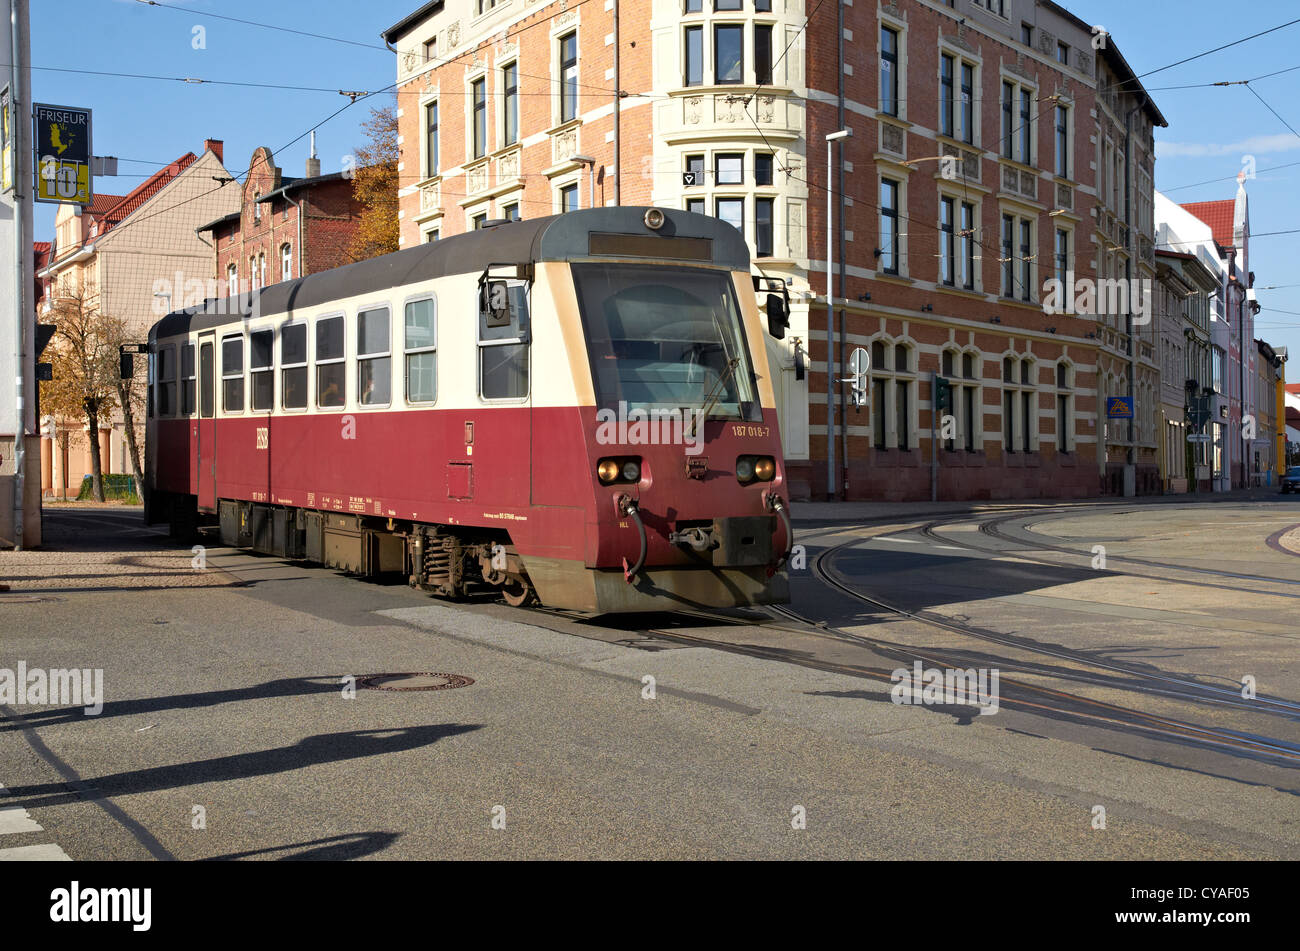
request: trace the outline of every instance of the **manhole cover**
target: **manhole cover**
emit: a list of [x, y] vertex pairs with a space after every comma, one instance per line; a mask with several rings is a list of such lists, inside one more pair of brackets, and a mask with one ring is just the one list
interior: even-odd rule
[[394, 691], [428, 691], [452, 689], [471, 685], [475, 682], [472, 678], [449, 673], [425, 672], [423, 673], [393, 673], [372, 675], [358, 679], [358, 684], [364, 688]]

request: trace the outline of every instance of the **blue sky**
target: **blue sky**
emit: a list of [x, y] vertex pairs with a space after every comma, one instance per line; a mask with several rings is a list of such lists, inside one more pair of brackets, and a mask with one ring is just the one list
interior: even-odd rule
[[[256, 146], [270, 146], [285, 174], [300, 175], [307, 150], [306, 137], [286, 145], [348, 102], [333, 90], [377, 90], [395, 81], [395, 61], [377, 34], [419, 6], [420, 0], [275, 0], [162, 0], [177, 10], [131, 0], [33, 0], [33, 66], [319, 87], [326, 92], [194, 84], [38, 70], [33, 75], [36, 100], [93, 108], [95, 153], [119, 156], [121, 176], [96, 180], [97, 191], [124, 193], [157, 168], [212, 137], [224, 139], [227, 168], [241, 173]], [[1243, 154], [1256, 156], [1257, 177], [1248, 183], [1254, 233], [1293, 229], [1300, 213], [1300, 165], [1268, 172], [1269, 168], [1300, 162], [1300, 139], [1246, 87], [1161, 88], [1249, 79], [1300, 65], [1300, 23], [1272, 34], [1143, 79], [1170, 125], [1157, 133], [1156, 186], [1180, 203], [1233, 197]], [[1105, 26], [1139, 75], [1300, 16], [1295, 0], [1252, 0], [1229, 7], [1209, 0], [1137, 3], [1132, 0], [1067, 0], [1066, 6], [1087, 22]], [[1297, 355], [1289, 377], [1300, 380], [1300, 269], [1294, 264], [1300, 234], [1257, 237], [1251, 245], [1262, 309], [1256, 333]], [[333, 172], [362, 138], [359, 128], [369, 109], [359, 102], [319, 128], [318, 147], [324, 170]], [[1300, 130], [1300, 70], [1253, 82], [1258, 96]], [[220, 20], [207, 14], [217, 14], [354, 40], [349, 45]], [[38, 208], [37, 236], [52, 236], [53, 206]], [[194, 27], [203, 26], [206, 49], [194, 49]]]

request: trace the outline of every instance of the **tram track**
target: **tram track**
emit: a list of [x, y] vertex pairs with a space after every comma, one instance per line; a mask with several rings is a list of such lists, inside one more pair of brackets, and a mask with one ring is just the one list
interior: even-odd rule
[[[877, 536], [867, 536], [829, 547], [812, 559], [812, 571], [821, 584], [886, 614], [997, 646], [1088, 668], [1071, 672], [1083, 682], [1101, 689], [1128, 690], [1170, 702], [1209, 706], [1239, 714], [1272, 716], [1294, 721], [1300, 720], [1300, 703], [1276, 697], [1242, 698], [1237, 690], [1095, 657], [1087, 652], [1055, 646], [900, 607], [858, 590], [833, 567], [835, 556]], [[1300, 744], [1264, 735], [1211, 726], [1094, 698], [1013, 677], [1002, 677], [1000, 704], [1025, 712], [1214, 749], [1228, 754], [1266, 760], [1288, 766], [1300, 766]], [[692, 635], [679, 630], [655, 628], [642, 633], [686, 646], [701, 646], [867, 679], [890, 685], [897, 683], [894, 671], [916, 659], [940, 667], [963, 669], [970, 665], [969, 657], [954, 657], [942, 650], [921, 650], [820, 623], [785, 607], [771, 607], [771, 613], [800, 625], [762, 624], [762, 629], [851, 643], [899, 661], [893, 668], [843, 663], [814, 656], [799, 657], [762, 645]], [[731, 616], [691, 611], [692, 616], [728, 624], [744, 623]], [[969, 514], [924, 525], [930, 531], [940, 525], [973, 521]], [[1020, 513], [997, 518], [1002, 522], [1026, 517]], [[963, 545], [986, 554], [997, 553], [978, 546]], [[917, 529], [906, 529], [885, 534], [904, 534]], [[1061, 563], [1044, 560], [1039, 562], [1059, 567]], [[1011, 661], [1008, 666], [1024, 667], [1024, 663]], [[1053, 514], [1039, 510], [1032, 517]]]

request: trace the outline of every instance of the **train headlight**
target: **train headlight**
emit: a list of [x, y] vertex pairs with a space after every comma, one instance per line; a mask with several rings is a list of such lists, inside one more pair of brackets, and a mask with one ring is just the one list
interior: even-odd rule
[[774, 458], [766, 456], [742, 456], [737, 459], [735, 473], [739, 482], [746, 483], [756, 481], [765, 482], [773, 480], [776, 471]]
[[601, 459], [598, 463], [596, 471], [601, 483], [607, 485], [618, 483], [628, 483], [635, 484], [641, 480], [641, 466], [639, 457], [616, 457]]
[[665, 222], [665, 216], [663, 211], [657, 208], [649, 208], [645, 213], [643, 221], [646, 227], [652, 230], [660, 230], [663, 226]]

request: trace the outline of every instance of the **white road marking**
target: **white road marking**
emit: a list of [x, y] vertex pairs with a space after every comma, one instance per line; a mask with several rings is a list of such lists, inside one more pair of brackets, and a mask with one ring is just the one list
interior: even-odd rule
[[71, 857], [66, 854], [59, 846], [52, 844], [44, 844], [5, 849], [0, 849], [0, 862], [11, 861], [72, 861]]
[[0, 807], [0, 836], [12, 834], [43, 831], [43, 827], [31, 819], [28, 811], [20, 807], [11, 806], [9, 807]]

